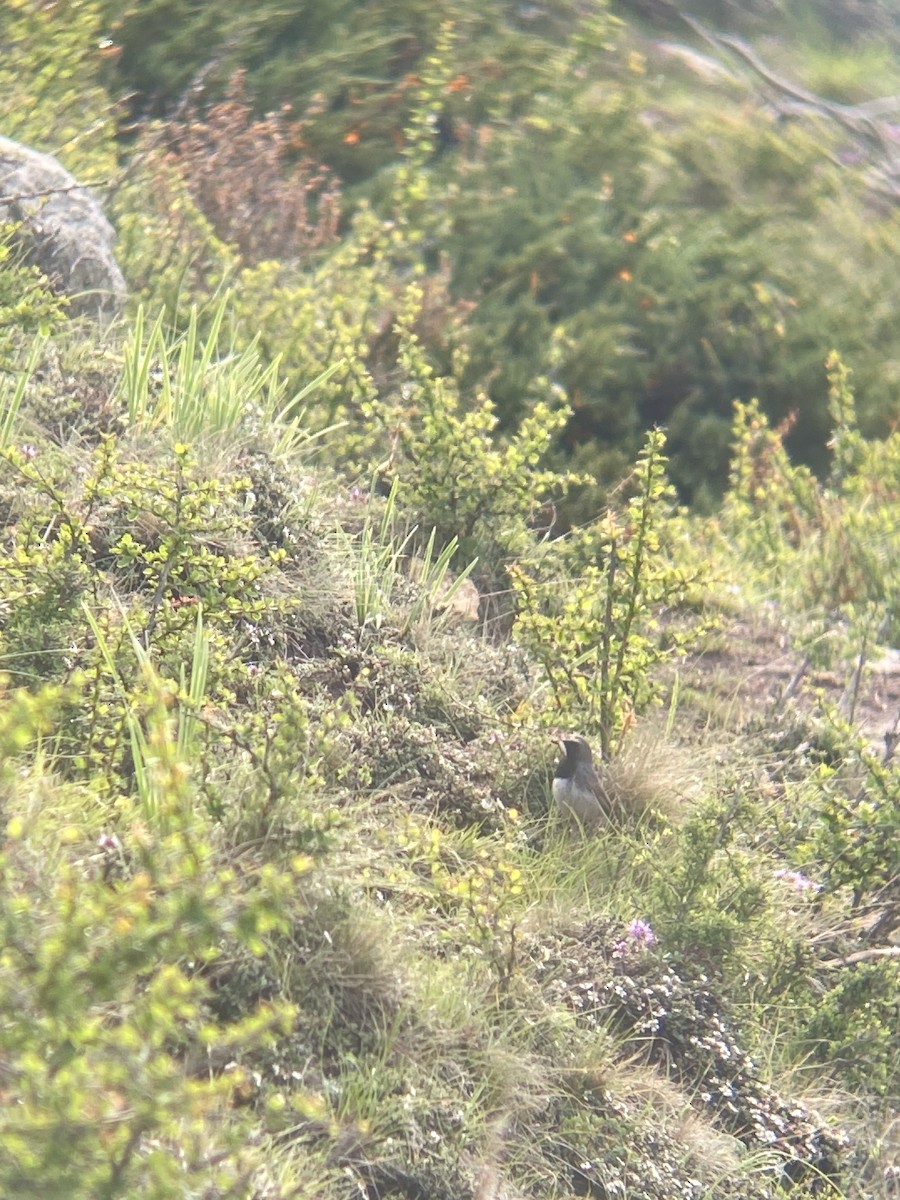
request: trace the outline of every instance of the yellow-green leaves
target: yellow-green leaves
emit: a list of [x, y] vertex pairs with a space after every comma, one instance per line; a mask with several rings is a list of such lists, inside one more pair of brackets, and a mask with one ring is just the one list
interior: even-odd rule
[[663, 641], [658, 623], [664, 606], [677, 606], [697, 583], [673, 565], [661, 548], [673, 499], [666, 475], [665, 438], [661, 431], [650, 431], [633, 473], [634, 493], [621, 512], [610, 509], [600, 520], [509, 568], [517, 611], [514, 633], [540, 664], [544, 686], [536, 706], [549, 722], [597, 731], [605, 757], [657, 693], [656, 667], [683, 649], [693, 634], [690, 629], [672, 633]]

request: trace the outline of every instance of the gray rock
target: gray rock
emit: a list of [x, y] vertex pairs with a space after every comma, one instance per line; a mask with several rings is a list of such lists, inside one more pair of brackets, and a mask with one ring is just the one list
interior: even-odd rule
[[54, 290], [70, 298], [69, 312], [106, 322], [121, 312], [126, 298], [126, 284], [113, 252], [115, 233], [94, 196], [51, 156], [0, 136], [0, 222], [22, 223], [15, 234], [28, 262], [46, 274]]

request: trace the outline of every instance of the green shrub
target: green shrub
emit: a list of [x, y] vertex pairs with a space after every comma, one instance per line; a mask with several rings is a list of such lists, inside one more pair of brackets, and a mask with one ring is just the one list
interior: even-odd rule
[[897, 906], [890, 901], [890, 889], [896, 873], [896, 846], [900, 828], [900, 772], [892, 758], [877, 755], [847, 721], [834, 712], [825, 712], [825, 724], [835, 746], [833, 761], [815, 766], [813, 786], [802, 783], [792, 790], [791, 819], [784, 824], [796, 841], [795, 853], [797, 862], [817, 864], [817, 882], [828, 891], [849, 893], [854, 907], [884, 900], [888, 914]]
[[5, 111], [4, 135], [57, 156], [81, 182], [101, 189], [110, 182], [116, 167], [115, 128], [111, 63], [115, 62], [115, 48], [105, 35], [103, 5], [97, 0], [65, 0], [57, 4], [44, 4], [31, 0], [14, 1], [4, 10], [3, 53], [0, 63], [0, 107]]
[[81, 600], [91, 586], [87, 535], [81, 516], [71, 512], [57, 476], [58, 464], [43, 462], [41, 449], [29, 444], [22, 447], [7, 447], [0, 452], [0, 476], [3, 480], [6, 506], [6, 543], [0, 552], [0, 596], [5, 610], [0, 647], [0, 658], [6, 671], [18, 682], [32, 682], [63, 677], [70, 663]]
[[827, 481], [821, 484], [807, 468], [793, 464], [783, 442], [791, 423], [773, 430], [757, 404], [737, 405], [730, 486], [722, 510], [720, 528], [756, 566], [770, 593], [774, 585], [790, 607], [804, 615], [816, 611], [822, 620], [849, 619], [853, 636], [866, 640], [877, 630], [881, 638], [896, 638], [898, 631], [893, 603], [900, 581], [894, 549], [899, 530], [896, 501], [900, 493], [900, 435], [893, 431], [886, 439], [863, 440], [856, 421], [855, 405], [846, 368], [834, 352], [828, 358], [832, 467]]
[[886, 1096], [895, 1093], [897, 1082], [895, 1034], [899, 1017], [900, 971], [896, 961], [886, 960], [842, 966], [837, 983], [817, 997], [808, 1024], [802, 1035], [802, 1044], [811, 1046], [818, 1061], [837, 1073], [852, 1086]]
[[[774, 423], [797, 411], [791, 444], [802, 460], [823, 471], [828, 421], [821, 392], [821, 360], [838, 338], [860, 379], [865, 428], [882, 433], [891, 417], [896, 378], [895, 283], [889, 269], [897, 254], [897, 221], [864, 209], [859, 181], [822, 158], [841, 149], [836, 135], [771, 120], [731, 89], [714, 92], [715, 109], [647, 70], [643, 56], [610, 46], [613, 24], [603, 5], [588, 14], [570, 2], [512, 20], [499, 2], [476, 10], [465, 0], [429, 10], [414, 0], [398, 7], [368, 4], [363, 17], [339, 1], [286, 15], [265, 4], [248, 25], [216, 10], [192, 13], [175, 0], [126, 8], [121, 25], [124, 75], [146, 95], [160, 91], [172, 104], [214, 44], [221, 50], [204, 82], [208, 113], [182, 108], [175, 126], [194, 129], [181, 154], [185, 177], [147, 148], [147, 173], [122, 210], [123, 244], [132, 280], [174, 309], [179, 289], [194, 302], [229, 276], [235, 265], [199, 212], [207, 210], [221, 236], [254, 242], [258, 258], [274, 215], [217, 139], [218, 121], [231, 130], [236, 106], [222, 100], [227, 81], [243, 60], [263, 112], [293, 103], [293, 112], [252, 123], [242, 101], [240, 139], [265, 137], [260, 154], [270, 173], [272, 152], [293, 138], [296, 159], [325, 164], [355, 187], [345, 246], [314, 272], [265, 262], [241, 279], [248, 340], [258, 332], [268, 361], [283, 352], [289, 376], [304, 383], [324, 368], [342, 361], [321, 420], [359, 420], [361, 404], [393, 374], [393, 327], [408, 276], [449, 281], [449, 298], [429, 311], [438, 336], [422, 338], [430, 352], [450, 353], [440, 339], [463, 315], [468, 356], [460, 393], [488, 392], [502, 428], [512, 431], [531, 412], [533, 380], [546, 376], [563, 386], [575, 411], [555, 439], [556, 448], [606, 485], [634, 458], [646, 427], [667, 426], [672, 480], [682, 496], [709, 507], [726, 485], [728, 431], [732, 402], [756, 398]], [[206, 138], [214, 151], [257, 216], [229, 232], [218, 173], [195, 151]], [[317, 265], [318, 223], [307, 214], [299, 258]], [[568, 514], [589, 519], [600, 498], [595, 488], [567, 500]], [[166, 33], [147, 50], [146, 29], [162, 19]], [[161, 196], [159, 218], [141, 214], [152, 204], [142, 191]], [[396, 203], [411, 159], [414, 167], [403, 206]], [[378, 217], [361, 216], [361, 198]]]
[[211, 224], [195, 203], [179, 171], [168, 160], [159, 143], [159, 137], [151, 131], [135, 146], [129, 170], [113, 194], [110, 213], [117, 229], [117, 258], [132, 292], [153, 311], [164, 312], [169, 322], [177, 327], [183, 312], [189, 312], [192, 305], [204, 305], [231, 280], [237, 268], [237, 253], [216, 237]]
[[53, 294], [45, 277], [35, 268], [18, 261], [14, 246], [14, 227], [0, 225], [0, 370], [5, 375], [13, 365], [18, 344], [30, 335], [51, 333], [61, 325], [65, 312], [66, 300]]
[[[271, 867], [241, 879], [212, 851], [207, 830], [195, 813], [162, 692], [148, 721], [149, 767], [154, 770], [170, 833], [139, 820], [101, 834], [98, 845], [81, 825], [70, 825], [48, 851], [27, 808], [17, 810], [15, 787], [8, 801], [1, 904], [0, 998], [7, 1016], [0, 1037], [6, 1069], [6, 1103], [0, 1122], [0, 1189], [7, 1195], [77, 1197], [170, 1196], [187, 1190], [232, 1187], [261, 1164], [249, 1147], [250, 1112], [233, 1104], [246, 1076], [235, 1060], [286, 1030], [292, 1016], [289, 1006], [271, 1003], [228, 1025], [211, 1019], [204, 973], [231, 946], [259, 953], [264, 935], [283, 924], [283, 903], [296, 881]], [[5, 747], [31, 740], [46, 723], [47, 691], [6, 707], [0, 738]], [[43, 780], [44, 807], [63, 801], [63, 792]]]
[[520, 561], [509, 571], [517, 608], [513, 634], [540, 666], [543, 686], [536, 704], [554, 722], [599, 732], [602, 753], [607, 759], [636, 718], [659, 693], [654, 668], [686, 649], [698, 630], [674, 627], [664, 638], [658, 622], [663, 608], [682, 605], [697, 585], [697, 578], [686, 576], [667, 560], [662, 549], [666, 520], [672, 508], [672, 492], [666, 476], [665, 437], [659, 430], [649, 434], [633, 475], [634, 495], [622, 512], [610, 508], [603, 519]]
[[[246, 659], [257, 660], [266, 650], [266, 623], [275, 620], [281, 602], [267, 592], [266, 581], [285, 552], [260, 555], [249, 540], [251, 516], [246, 503], [248, 483], [241, 475], [222, 481], [202, 473], [183, 444], [168, 453], [135, 461], [107, 437], [95, 451], [85, 472], [73, 480], [70, 466], [45, 446], [5, 450], [2, 457], [6, 486], [15, 506], [7, 514], [7, 545], [0, 559], [0, 594], [4, 607], [1, 659], [11, 678], [32, 684], [77, 676], [81, 689], [67, 700], [67, 716], [55, 736], [60, 765], [82, 776], [96, 773], [112, 794], [134, 775], [134, 755], [129, 747], [128, 704], [141, 710], [144, 687], [132, 644], [134, 640], [177, 689], [196, 649], [198, 613], [202, 613], [208, 658], [205, 687], [192, 701], [195, 714], [205, 702], [221, 701], [247, 673]], [[99, 628], [90, 630], [83, 605], [98, 609]]]
[[457, 385], [458, 368], [448, 375], [439, 375], [429, 363], [412, 325], [423, 301], [420, 288], [410, 287], [397, 319], [399, 388], [369, 404], [366, 412], [391, 440], [393, 451], [380, 470], [388, 477], [398, 479], [401, 502], [426, 530], [435, 529], [441, 547], [456, 537], [462, 559], [480, 553], [482, 569], [496, 580], [499, 568], [512, 556], [523, 553], [531, 540], [529, 530], [544, 521], [551, 525], [553, 502], [584, 477], [543, 466], [554, 437], [566, 420], [567, 410], [562, 397], [543, 380], [534, 381], [530, 410], [514, 434], [505, 437], [498, 431], [498, 419], [487, 396], [481, 392], [463, 405]]
[[[576, 409], [560, 444], [577, 462], [609, 482], [638, 448], [643, 428], [667, 426], [674, 482], [684, 497], [711, 503], [726, 483], [728, 425], [733, 401], [759, 397], [763, 409], [775, 422], [797, 412], [792, 443], [803, 460], [823, 469], [828, 421], [821, 390], [821, 361], [837, 338], [864, 379], [867, 423], [883, 431], [890, 419], [895, 331], [882, 299], [894, 291], [884, 272], [897, 236], [896, 223], [887, 217], [866, 233], [835, 178], [817, 166], [822, 147], [809, 135], [775, 129], [766, 119], [729, 107], [711, 116], [693, 111], [669, 113], [676, 132], [662, 142], [641, 118], [650, 100], [640, 79], [622, 83], [610, 65], [605, 80], [567, 95], [561, 85], [536, 100], [533, 113], [493, 131], [478, 159], [462, 171], [450, 207], [453, 228], [446, 242], [452, 268], [452, 295], [472, 299], [470, 378], [490, 380], [490, 393], [503, 423], [516, 421], [528, 378], [552, 370]], [[873, 342], [885, 369], [878, 377], [871, 370]], [[811, 222], [832, 232], [807, 243]], [[818, 300], [824, 293], [842, 298], [826, 310]], [[847, 318], [868, 309], [869, 319]]]

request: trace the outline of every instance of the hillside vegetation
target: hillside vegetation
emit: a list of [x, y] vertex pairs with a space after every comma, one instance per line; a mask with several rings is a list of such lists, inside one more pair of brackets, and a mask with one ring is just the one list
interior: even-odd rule
[[[807, 6], [704, 4], [689, 27], [670, 4], [409, 4], [261, 4], [239, 18], [228, 6], [12, 3], [0, 33], [4, 133], [54, 153], [105, 199], [133, 300], [126, 315], [104, 329], [67, 317], [65, 300], [19, 254], [14, 227], [0, 241], [0, 820], [0, 1196], [86, 1200], [182, 1197], [683, 1200], [891, 1200], [900, 1185], [898, 1118], [900, 743], [900, 433], [896, 429], [896, 237], [889, 148], [847, 157], [847, 115], [896, 87], [890, 4]], [[560, 820], [549, 798], [561, 731], [592, 743], [611, 814], [591, 835]], [[748, 83], [748, 53], [844, 107], [784, 121]], [[849, 21], [870, 74], [856, 79], [829, 39], [846, 36]], [[795, 20], [809, 33], [793, 56], [772, 36]], [[698, 85], [687, 50], [728, 75]]]

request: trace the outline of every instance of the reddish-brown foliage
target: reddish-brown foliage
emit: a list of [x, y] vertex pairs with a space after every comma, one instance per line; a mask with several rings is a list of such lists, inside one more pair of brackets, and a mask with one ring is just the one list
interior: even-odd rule
[[221, 239], [235, 246], [247, 263], [266, 259], [299, 260], [336, 238], [340, 216], [340, 187], [327, 168], [307, 157], [296, 157], [302, 149], [302, 122], [290, 121], [287, 108], [255, 120], [246, 95], [244, 72], [238, 71], [232, 79], [225, 99], [202, 114], [197, 105], [189, 105], [168, 129], [169, 159], [183, 178], [195, 202]]

